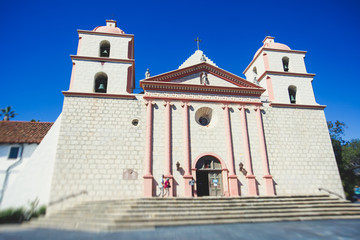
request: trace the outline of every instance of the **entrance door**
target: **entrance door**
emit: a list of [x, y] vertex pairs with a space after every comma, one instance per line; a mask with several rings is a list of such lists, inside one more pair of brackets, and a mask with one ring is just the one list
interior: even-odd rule
[[196, 167], [197, 171], [196, 172], [196, 182], [197, 196], [223, 196], [222, 178], [222, 174], [221, 165], [220, 161], [215, 158], [211, 156], [204, 156], [197, 161]]

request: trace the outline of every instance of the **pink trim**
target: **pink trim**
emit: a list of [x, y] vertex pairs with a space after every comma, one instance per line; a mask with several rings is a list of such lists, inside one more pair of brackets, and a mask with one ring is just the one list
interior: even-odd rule
[[243, 142], [243, 146], [245, 158], [245, 167], [249, 175], [253, 175], [253, 171], [252, 164], [250, 148], [248, 133], [247, 121], [246, 116], [246, 110], [245, 106], [240, 106], [239, 111], [240, 109], [241, 119], [242, 132]]
[[78, 44], [77, 55], [79, 55], [81, 46], [81, 43], [82, 37], [79, 36], [79, 40]]
[[224, 105], [223, 107], [224, 111], [225, 125], [226, 136], [227, 148], [227, 158], [229, 169], [229, 188], [230, 196], [239, 196], [239, 191], [238, 186], [237, 177], [235, 174], [234, 163], [233, 146], [231, 128], [231, 123], [229, 113], [229, 109], [228, 105]]
[[265, 181], [266, 179], [266, 194], [269, 196], [273, 196], [275, 195], [274, 186], [272, 182], [272, 176], [270, 175], [268, 158], [267, 154], [265, 138], [262, 118], [260, 106], [255, 108], [257, 121], [259, 140], [260, 146], [260, 150], [262, 161], [264, 178], [266, 176]]
[[145, 154], [145, 166], [144, 187], [144, 196], [147, 197], [151, 197], [153, 194], [153, 187], [152, 166], [152, 152], [153, 148], [152, 141], [153, 135], [152, 137], [153, 131], [153, 103], [149, 100], [146, 104], [147, 108], [146, 112], [147, 120], [146, 118], [146, 123]]
[[308, 105], [292, 104], [275, 103], [272, 103], [268, 104], [272, 107], [276, 107], [293, 108], [300, 108], [317, 109], [322, 109], [326, 108], [326, 105]]
[[264, 53], [263, 56], [263, 58], [265, 70], [266, 71], [270, 69], [268, 57], [267, 53]]
[[108, 98], [112, 98], [129, 99], [136, 99], [136, 96], [134, 95], [127, 95], [115, 94], [97, 93], [92, 93], [74, 92], [64, 91], [62, 92], [64, 96], [80, 96], [93, 97]]
[[248, 192], [249, 196], [257, 196], [258, 194], [257, 188], [256, 185], [256, 179], [254, 175], [246, 175], [247, 182], [248, 186]]
[[311, 77], [311, 78], [315, 77], [316, 74], [302, 73], [283, 72], [277, 71], [265, 71], [259, 78], [258, 80], [259, 82], [268, 74], [288, 76], [294, 76], [307, 77]]
[[128, 93], [132, 93], [132, 88], [133, 76], [132, 72], [133, 74], [133, 68], [131, 65], [129, 68], [128, 66], [127, 77], [127, 81], [126, 90]]
[[184, 102], [182, 106], [184, 110], [183, 111], [183, 126], [184, 146], [184, 165], [185, 175], [191, 175], [190, 170], [191, 165], [190, 160], [190, 139], [189, 134], [190, 136], [189, 121], [189, 115], [188, 108], [189, 106], [187, 102]]
[[199, 160], [200, 159], [205, 156], [210, 156], [214, 157], [218, 160], [220, 161], [222, 168], [223, 171], [228, 171], [227, 166], [226, 168], [226, 164], [222, 158], [218, 155], [214, 153], [210, 152], [206, 152], [201, 154], [194, 160], [194, 161], [192, 165], [192, 170], [196, 170], [194, 171], [198, 170], [196, 169], [196, 165]]
[[71, 76], [69, 90], [71, 90], [73, 86], [73, 80], [75, 72], [75, 67], [76, 65], [73, 61], [72, 63], [73, 67], [72, 68]]
[[258, 106], [256, 105], [262, 106], [262, 103], [260, 102], [256, 102], [238, 101], [225, 100], [209, 99], [191, 98], [178, 98], [174, 97], [156, 96], [144, 96], [143, 99], [148, 100], [165, 100], [178, 101], [182, 101], [205, 102], [216, 102], [226, 104], [244, 104], [253, 105]]
[[188, 67], [179, 69], [162, 74], [156, 76], [141, 80], [140, 83], [141, 88], [143, 82], [155, 82], [153, 81], [162, 82], [169, 82], [173, 80], [193, 74], [206, 71], [204, 72], [210, 73], [220, 78], [237, 86], [242, 87], [256, 88], [261, 89], [261, 87], [242, 78], [236, 75], [214, 66], [207, 63], [202, 63], [194, 65]]
[[270, 102], [274, 101], [274, 95], [272, 83], [272, 80], [270, 76], [267, 76], [266, 81], [267, 79], [267, 89], [269, 97], [269, 101], [272, 101]]
[[132, 40], [134, 40], [133, 38], [130, 42], [129, 40], [128, 47], [128, 58], [130, 59], [134, 59], [134, 41]]
[[166, 175], [172, 175], [171, 160], [172, 162], [171, 149], [171, 144], [172, 146], [171, 139], [171, 106], [169, 101], [168, 101], [164, 103], [165, 109], [165, 136], [164, 140], [165, 142], [164, 144], [165, 148], [164, 152], [165, 154], [165, 167]]
[[77, 30], [80, 35], [80, 33], [82, 34], [99, 35], [115, 36], [119, 37], [120, 36], [125, 37], [129, 37], [134, 38], [134, 35], [130, 34], [117, 33], [113, 33], [99, 32], [90, 31], [82, 30]]
[[247, 172], [246, 179], [247, 179], [248, 191], [248, 195], [250, 196], [254, 196], [258, 195], [255, 176], [253, 174], [252, 162], [250, 148], [248, 131], [246, 114], [246, 110], [245, 106], [241, 105], [239, 109], [240, 110], [241, 118], [242, 133], [243, 141], [243, 145], [245, 157], [245, 168]]
[[82, 56], [70, 55], [71, 59], [74, 60], [86, 60], [91, 61], [108, 62], [112, 62], [129, 63], [134, 64], [135, 60], [131, 59], [117, 59], [113, 58], [99, 57], [92, 57]]
[[261, 96], [262, 93], [265, 92], [265, 89], [240, 87], [236, 88], [205, 85], [184, 84], [180, 83], [151, 82], [142, 82], [141, 87], [145, 90], [171, 91], [178, 92], [203, 93], [209, 93], [229, 95], [252, 96]]
[[301, 53], [306, 54], [307, 52], [308, 51], [292, 50], [276, 49], [271, 48], [267, 48], [263, 47], [256, 55], [250, 63], [243, 72], [243, 74], [245, 74], [253, 63], [253, 62], [257, 61], [256, 60], [264, 50], [279, 52], [296, 53]]

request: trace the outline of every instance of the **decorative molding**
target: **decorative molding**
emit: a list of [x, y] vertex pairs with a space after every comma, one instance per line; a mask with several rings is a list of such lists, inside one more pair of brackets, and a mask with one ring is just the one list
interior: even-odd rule
[[207, 63], [201, 63], [195, 65], [180, 69], [179, 69], [142, 80], [140, 82], [140, 86], [144, 89], [143, 84], [147, 82], [167, 82], [187, 76], [193, 74], [203, 72], [210, 73], [218, 77], [236, 85], [240, 87], [244, 87], [253, 88], [261, 90], [262, 88], [240, 77], [214, 66]]
[[309, 105], [293, 104], [276, 103], [271, 103], [268, 105], [272, 107], [276, 107], [293, 108], [299, 108], [316, 109], [324, 109], [328, 106], [324, 105]]
[[92, 93], [76, 92], [62, 91], [63, 95], [66, 96], [73, 96], [86, 97], [90, 97], [107, 98], [111, 98], [128, 99], [136, 99], [136, 96], [134, 95], [128, 95], [116, 94], [98, 93]]
[[258, 82], [260, 82], [266, 75], [270, 74], [275, 75], [290, 76], [305, 77], [307, 77], [312, 78], [316, 76], [316, 74], [304, 73], [285, 72], [279, 71], [266, 71], [259, 77]]
[[75, 55], [70, 55], [71, 59], [74, 60], [81, 60], [90, 61], [107, 62], [114, 62], [125, 63], [129, 63], [134, 64], [135, 62], [135, 60], [133, 59], [117, 59], [113, 58], [99, 57], [79, 56]]
[[77, 30], [78, 33], [81, 34], [99, 35], [114, 36], [118, 37], [122, 36], [123, 37], [127, 37], [134, 38], [134, 35], [133, 34], [129, 34], [113, 33], [99, 32], [83, 30]]
[[256, 105], [262, 105], [262, 102], [256, 102], [244, 101], [228, 100], [210, 99], [191, 98], [178, 98], [174, 97], [156, 96], [144, 96], [143, 99], [148, 100], [163, 100], [180, 101], [184, 101], [205, 102], [209, 102], [231, 104], [237, 104]]

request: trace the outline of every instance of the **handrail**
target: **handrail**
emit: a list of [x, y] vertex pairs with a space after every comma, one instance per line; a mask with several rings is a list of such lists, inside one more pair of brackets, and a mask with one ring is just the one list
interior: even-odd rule
[[54, 201], [51, 201], [49, 204], [49, 206], [51, 206], [65, 201], [66, 200], [77, 197], [83, 194], [87, 195], [88, 193], [88, 192], [84, 190], [82, 191], [81, 191], [75, 194], [71, 194], [61, 198]]
[[319, 191], [323, 191], [322, 190], [329, 193], [330, 194], [332, 194], [339, 197], [339, 198], [344, 199], [344, 197], [343, 197], [339, 194], [331, 191], [324, 188], [318, 188]]

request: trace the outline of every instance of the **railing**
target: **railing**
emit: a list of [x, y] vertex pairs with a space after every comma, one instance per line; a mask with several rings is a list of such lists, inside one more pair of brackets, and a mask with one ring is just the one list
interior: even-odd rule
[[324, 191], [328, 193], [336, 196], [342, 199], [344, 199], [344, 197], [337, 193], [331, 191], [324, 188], [320, 188], [317, 190], [322, 191]]
[[85, 195], [89, 193], [86, 191], [82, 191], [80, 192], [75, 194], [71, 194], [61, 198], [55, 201], [50, 202], [49, 205], [50, 206], [57, 204], [58, 204], [72, 198], [78, 197], [79, 196], [85, 194]]

